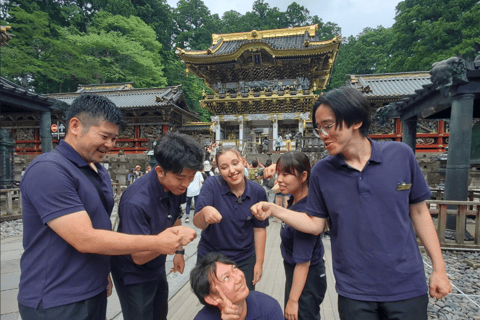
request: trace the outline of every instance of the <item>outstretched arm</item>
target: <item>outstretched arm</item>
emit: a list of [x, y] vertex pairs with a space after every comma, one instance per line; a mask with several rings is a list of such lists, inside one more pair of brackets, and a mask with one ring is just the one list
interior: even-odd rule
[[325, 227], [326, 219], [307, 215], [306, 213], [289, 210], [275, 204], [266, 202], [259, 202], [251, 207], [252, 214], [258, 219], [263, 221], [272, 215], [281, 220], [295, 229], [302, 232], [317, 235], [323, 232]]
[[175, 227], [167, 229], [163, 232], [157, 235], [132, 235], [106, 230], [93, 228], [90, 217], [86, 211], [81, 211], [55, 218], [47, 223], [49, 227], [63, 239], [81, 253], [90, 253], [108, 255], [123, 255], [143, 251], [155, 251], [161, 254], [173, 254], [178, 247], [187, 244], [196, 237], [196, 232], [192, 229], [185, 227]]

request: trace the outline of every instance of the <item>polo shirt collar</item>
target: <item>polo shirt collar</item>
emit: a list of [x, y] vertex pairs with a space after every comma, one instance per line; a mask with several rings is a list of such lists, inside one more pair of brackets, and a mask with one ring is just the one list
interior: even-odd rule
[[[289, 208], [293, 205], [294, 199], [293, 195], [292, 197], [291, 197], [287, 200], [288, 208]], [[308, 196], [305, 197], [299, 200], [296, 204], [300, 204], [307, 201]]]
[[[55, 149], [66, 158], [77, 165], [78, 167], [82, 167], [90, 165], [78, 154], [78, 153], [75, 149], [66, 142], [64, 140], [60, 140], [59, 144]], [[96, 163], [95, 165], [98, 167]]]
[[150, 185], [152, 188], [152, 194], [156, 194], [154, 195], [161, 201], [165, 199], [165, 198], [169, 199], [169, 193], [166, 192], [158, 179], [157, 175], [155, 170], [156, 166], [145, 175], [145, 178], [149, 179]]
[[[369, 137], [366, 138], [371, 142], [372, 151], [371, 156], [368, 162], [370, 162], [381, 163], [383, 159], [379, 142], [373, 140]], [[332, 163], [333, 163], [335, 167], [339, 167], [344, 166], [349, 167], [347, 163], [345, 161], [342, 154], [338, 154], [332, 157]]]
[[[217, 176], [215, 176], [215, 177], [220, 185], [221, 192], [222, 194], [226, 194], [230, 193], [233, 194], [230, 189], [228, 185], [221, 175]], [[242, 200], [244, 200], [248, 197], [249, 198], [251, 198], [251, 192], [252, 192], [251, 188], [247, 182], [246, 180], [245, 183], [246, 181], [245, 190], [242, 196]]]

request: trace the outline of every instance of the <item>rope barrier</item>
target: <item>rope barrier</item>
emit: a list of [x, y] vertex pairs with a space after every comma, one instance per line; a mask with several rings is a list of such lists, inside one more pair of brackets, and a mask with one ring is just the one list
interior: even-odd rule
[[[457, 295], [464, 296], [474, 304], [480, 309], [480, 305], [478, 304], [473, 300], [466, 294], [456, 286], [455, 286], [453, 282], [451, 280], [451, 285], [462, 294], [455, 294]], [[433, 270], [433, 267], [428, 264], [427, 262], [423, 261], [425, 265], [426, 265], [431, 269]], [[451, 277], [448, 273], [446, 274], [450, 277]]]

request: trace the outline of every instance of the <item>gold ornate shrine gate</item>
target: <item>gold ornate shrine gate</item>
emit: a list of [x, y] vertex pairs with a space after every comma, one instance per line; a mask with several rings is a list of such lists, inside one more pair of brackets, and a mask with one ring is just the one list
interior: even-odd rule
[[[272, 142], [280, 135], [284, 136], [298, 132], [303, 133], [314, 102], [318, 97], [316, 90], [323, 90], [329, 81], [333, 64], [337, 56], [341, 40], [339, 36], [327, 41], [319, 41], [318, 25], [281, 29], [212, 35], [212, 45], [205, 51], [188, 51], [178, 48], [176, 53], [185, 64], [188, 72], [192, 72], [204, 81], [213, 92], [205, 94], [201, 104], [215, 115], [211, 117], [216, 141], [226, 140], [237, 143], [242, 147], [244, 141], [252, 141], [261, 142], [262, 137], [268, 137]], [[272, 148], [273, 142], [268, 146]]]

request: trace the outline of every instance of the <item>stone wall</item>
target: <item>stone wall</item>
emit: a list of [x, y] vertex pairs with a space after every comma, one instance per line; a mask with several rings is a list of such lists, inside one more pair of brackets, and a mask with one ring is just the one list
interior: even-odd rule
[[[135, 154], [117, 155], [110, 154], [105, 157], [103, 163], [108, 169], [113, 183], [120, 183], [120, 185], [126, 185], [126, 177], [131, 169], [137, 165], [141, 165], [141, 171], [144, 172], [146, 168], [150, 163], [149, 157], [145, 154]], [[416, 157], [421, 169], [428, 184], [432, 187], [437, 187], [445, 184], [445, 174], [446, 160], [440, 153], [421, 153], [417, 152]], [[22, 168], [28, 166], [35, 156], [25, 155], [20, 154], [15, 156], [15, 175], [16, 181], [20, 181]], [[271, 159], [274, 164], [282, 154], [280, 153], [273, 153], [271, 154], [261, 154], [247, 155], [247, 160], [250, 164], [252, 160], [259, 159], [262, 164], [265, 164], [267, 159]], [[470, 175], [468, 183], [470, 187], [480, 188], [480, 170], [474, 167], [470, 171]], [[325, 152], [306, 152], [312, 164], [326, 156]]]

